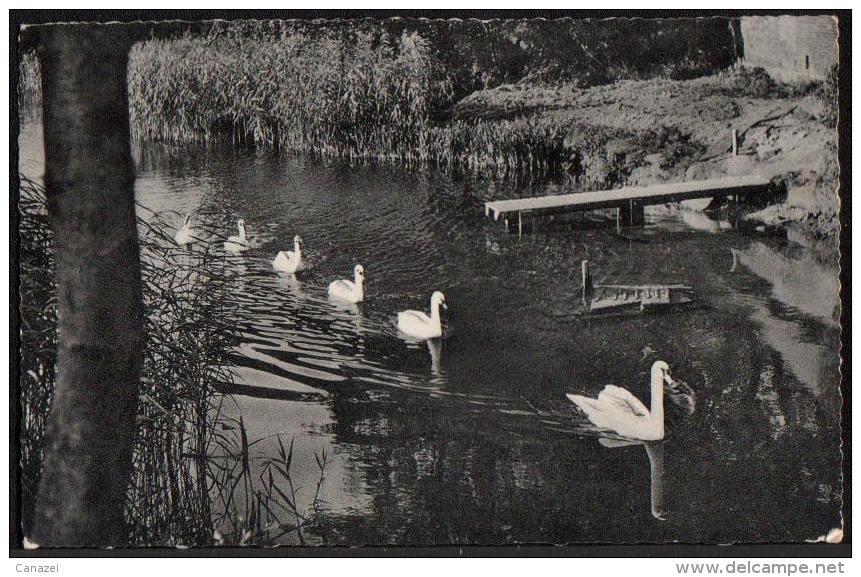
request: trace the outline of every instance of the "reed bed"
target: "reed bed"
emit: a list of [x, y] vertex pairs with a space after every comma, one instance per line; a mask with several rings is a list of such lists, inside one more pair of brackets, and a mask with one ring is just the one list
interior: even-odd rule
[[535, 116], [499, 121], [463, 120], [442, 124], [431, 119], [437, 111], [451, 104], [453, 82], [433, 53], [432, 45], [417, 33], [404, 31], [400, 37], [349, 30], [331, 30], [313, 35], [285, 31], [277, 37], [247, 37], [218, 30], [204, 39], [191, 37], [143, 42], [132, 49], [129, 74], [132, 125], [136, 136], [171, 142], [211, 142], [219, 140], [358, 160], [393, 162], [415, 169], [431, 165], [459, 172], [500, 177], [549, 172], [559, 168], [571, 154], [563, 146], [565, 126]]
[[22, 504], [22, 520], [26, 533], [32, 521], [37, 488], [40, 477], [48, 411], [52, 400], [57, 344], [57, 301], [53, 274], [54, 261], [51, 249], [53, 237], [48, 221], [43, 192], [39, 185], [22, 177], [21, 192], [19, 199], [19, 238], [20, 280], [19, 288], [20, 338], [20, 455]]
[[[198, 214], [197, 234], [213, 242], [195, 242], [193, 251], [175, 246], [171, 234], [181, 215], [150, 212], [139, 206], [139, 227], [144, 295], [146, 345], [139, 401], [133, 475], [128, 491], [126, 514], [131, 545], [198, 546], [202, 545], [304, 543], [309, 530], [313, 539], [320, 542], [322, 533], [319, 527], [319, 488], [323, 484], [326, 455], [317, 456], [321, 474], [317, 493], [311, 503], [297, 503], [291, 477], [292, 444], [273, 456], [255, 454], [242, 419], [227, 418], [222, 411], [232, 379], [228, 357], [238, 341], [234, 320], [240, 312], [231, 294], [233, 275], [218, 241], [226, 219], [221, 213]], [[53, 282], [52, 238], [45, 206], [45, 193], [40, 185], [22, 176], [20, 189], [21, 289], [21, 460], [24, 534], [30, 533], [42, 460], [45, 425], [53, 391], [57, 330], [56, 288]], [[260, 459], [264, 473], [252, 479], [251, 460]]]
[[444, 127], [432, 128], [430, 132], [431, 151], [435, 164], [454, 171], [469, 174], [479, 174], [496, 178], [517, 178], [526, 174], [536, 177], [551, 177], [559, 174], [575, 153], [565, 142], [570, 129], [570, 124], [539, 116], [529, 116], [508, 120], [484, 121], [456, 121]]
[[270, 38], [248, 38], [229, 33], [213, 33], [205, 38], [186, 37], [174, 40], [154, 40], [134, 46], [130, 57], [129, 82], [132, 127], [140, 134], [157, 139], [206, 142], [226, 136], [234, 141], [357, 158], [395, 151], [404, 158], [425, 156], [423, 136], [433, 102], [446, 100], [449, 83], [433, 60], [429, 44], [418, 35], [405, 33], [397, 38], [361, 32], [333, 31], [312, 37], [300, 33]]

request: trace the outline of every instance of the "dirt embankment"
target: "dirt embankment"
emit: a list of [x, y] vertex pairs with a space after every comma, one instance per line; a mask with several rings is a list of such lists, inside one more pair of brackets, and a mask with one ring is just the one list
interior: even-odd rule
[[[786, 199], [746, 216], [770, 225], [793, 221], [815, 237], [835, 237], [839, 229], [837, 130], [827, 125], [829, 109], [820, 89], [779, 86], [760, 74], [734, 71], [682, 82], [664, 79], [628, 81], [582, 89], [567, 85], [552, 87], [504, 86], [475, 93], [456, 104], [454, 117], [496, 119], [536, 115], [555, 118], [569, 129], [566, 146], [573, 151], [568, 173], [584, 189], [758, 173], [786, 185]], [[738, 130], [738, 155], [732, 155], [732, 130]]]

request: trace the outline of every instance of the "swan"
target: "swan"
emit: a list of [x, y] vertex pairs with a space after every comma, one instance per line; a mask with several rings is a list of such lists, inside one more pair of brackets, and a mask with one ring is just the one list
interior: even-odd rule
[[361, 264], [357, 264], [354, 268], [354, 280], [352, 281], [343, 279], [334, 281], [328, 286], [328, 295], [350, 303], [358, 303], [363, 301], [364, 295], [364, 270]]
[[422, 311], [409, 310], [398, 313], [397, 322], [398, 330], [408, 336], [421, 339], [428, 339], [442, 336], [442, 330], [439, 307], [447, 308], [444, 296], [442, 292], [437, 291], [432, 294], [430, 307], [431, 311], [430, 317]]
[[595, 400], [579, 395], [566, 394], [567, 398], [585, 412], [591, 422], [599, 428], [611, 430], [626, 438], [647, 441], [661, 440], [664, 436], [664, 421], [663, 390], [664, 382], [673, 386], [674, 382], [670, 376], [668, 363], [658, 360], [651, 367], [651, 411], [636, 397], [626, 389], [608, 384]]
[[192, 243], [194, 239], [195, 230], [191, 224], [191, 215], [186, 215], [183, 226], [179, 229], [177, 231], [174, 237], [176, 244], [183, 246]]
[[224, 243], [225, 250], [236, 253], [249, 249], [250, 247], [246, 234], [246, 229], [244, 219], [239, 219], [237, 223], [238, 235], [231, 235]]
[[305, 266], [302, 260], [301, 245], [303, 241], [297, 234], [294, 238], [294, 251], [280, 251], [273, 261], [273, 268], [277, 271], [289, 273], [295, 273], [304, 269]]

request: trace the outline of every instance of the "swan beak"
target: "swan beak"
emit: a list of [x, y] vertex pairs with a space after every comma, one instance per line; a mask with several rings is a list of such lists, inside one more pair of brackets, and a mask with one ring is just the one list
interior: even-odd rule
[[675, 384], [675, 382], [668, 371], [664, 371], [664, 379], [666, 383], [666, 384], [671, 385], [671, 386]]
[[442, 302], [440, 303], [443, 308], [447, 310], [448, 308], [447, 304], [444, 302]]

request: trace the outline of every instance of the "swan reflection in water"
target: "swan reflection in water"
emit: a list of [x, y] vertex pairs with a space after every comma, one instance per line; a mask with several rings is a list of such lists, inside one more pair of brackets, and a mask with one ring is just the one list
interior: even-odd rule
[[650, 491], [651, 513], [654, 518], [663, 521], [667, 519], [664, 517], [663, 502], [664, 445], [663, 441], [653, 441], [645, 442], [619, 438], [605, 437], [599, 437], [599, 443], [606, 448], [618, 448], [641, 444], [645, 449], [650, 465]]
[[278, 272], [277, 275], [279, 285], [295, 297], [301, 297], [302, 295], [301, 284], [296, 274], [290, 273]]
[[432, 382], [435, 383], [443, 378], [443, 372], [441, 368], [442, 340], [438, 338], [426, 340], [431, 359], [431, 373], [433, 376]]
[[337, 316], [349, 315], [350, 318], [357, 317], [361, 317], [362, 313], [360, 305], [361, 304], [348, 302], [332, 296], [328, 296], [328, 301], [332, 308], [336, 313], [340, 313], [344, 314]]

